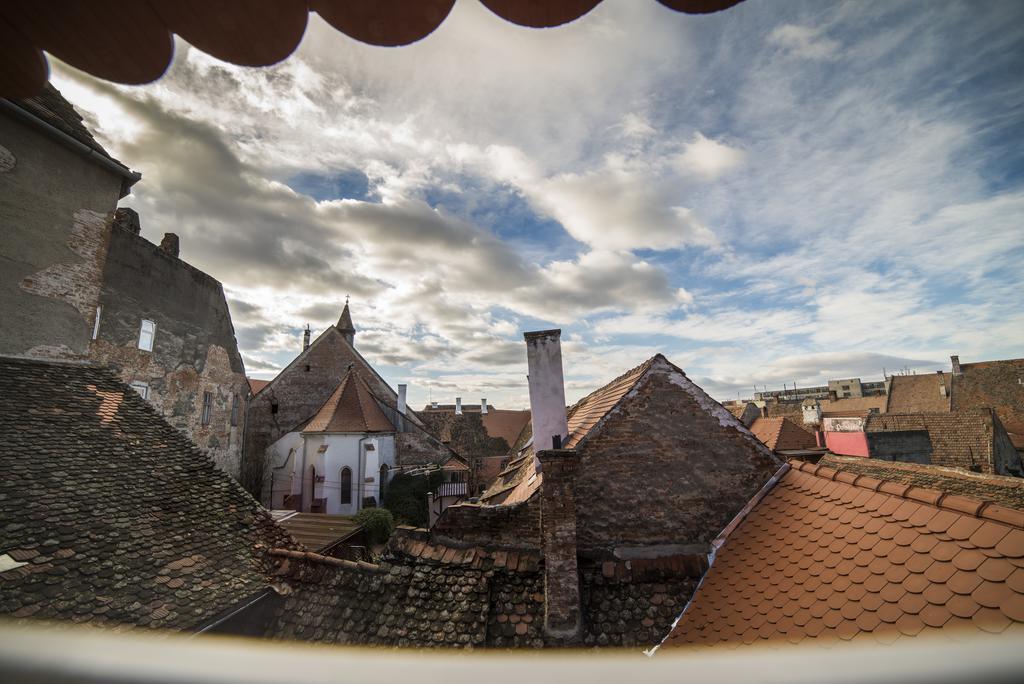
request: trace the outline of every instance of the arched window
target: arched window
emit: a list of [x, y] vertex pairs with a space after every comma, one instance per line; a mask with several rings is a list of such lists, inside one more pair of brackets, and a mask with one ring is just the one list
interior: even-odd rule
[[389, 468], [387, 464], [382, 464], [380, 468], [379, 477], [379, 488], [380, 500], [379, 505], [383, 505], [386, 492], [386, 487], [388, 482]]
[[340, 504], [351, 504], [352, 500], [352, 473], [350, 467], [344, 467], [341, 469], [340, 482]]

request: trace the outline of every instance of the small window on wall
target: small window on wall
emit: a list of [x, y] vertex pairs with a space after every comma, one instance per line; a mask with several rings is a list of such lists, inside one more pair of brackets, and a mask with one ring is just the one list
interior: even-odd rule
[[144, 319], [141, 323], [138, 345], [138, 348], [147, 351], [152, 351], [154, 343], [156, 326], [153, 321]]
[[352, 470], [346, 466], [341, 469], [340, 482], [340, 504], [352, 504]]
[[143, 399], [148, 399], [149, 391], [149, 386], [147, 383], [140, 381], [134, 381], [129, 384]]
[[207, 425], [211, 423], [212, 405], [212, 401], [213, 397], [211, 392], [204, 392], [203, 395], [202, 418], [201, 419], [202, 425]]

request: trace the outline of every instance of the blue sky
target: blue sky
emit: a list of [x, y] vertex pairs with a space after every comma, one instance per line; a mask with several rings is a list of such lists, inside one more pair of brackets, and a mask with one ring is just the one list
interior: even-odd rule
[[117, 88], [59, 66], [53, 81], [82, 109], [103, 143], [145, 178], [124, 203], [139, 210], [146, 237], [181, 234], [183, 257], [224, 282], [247, 369], [255, 377], [270, 377], [298, 352], [304, 323], [318, 331], [336, 320], [346, 294], [351, 294], [358, 346], [392, 383], [409, 382], [413, 405], [460, 396], [518, 408], [526, 402], [523, 330], [562, 327], [568, 396], [574, 399], [660, 351], [720, 400], [749, 395], [754, 385], [808, 384], [839, 377], [880, 378], [883, 369], [937, 370], [956, 352], [964, 361], [1024, 356], [1024, 228], [1024, 5], [1018, 2], [747, 2], [714, 16], [682, 16], [652, 1], [607, 0], [579, 21], [551, 30], [527, 30], [501, 21], [476, 2], [461, 0], [441, 28], [416, 45], [390, 50], [358, 44], [312, 16], [303, 44], [287, 61], [266, 70], [224, 65], [179, 41], [171, 71], [155, 85]]

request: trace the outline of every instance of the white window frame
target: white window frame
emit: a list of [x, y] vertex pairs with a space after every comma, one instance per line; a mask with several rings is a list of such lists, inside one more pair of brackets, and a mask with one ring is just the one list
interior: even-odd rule
[[130, 387], [136, 391], [144, 400], [148, 400], [150, 386], [145, 382], [136, 380], [130, 383]]
[[94, 326], [92, 337], [93, 340], [97, 340], [98, 336], [101, 320], [102, 306], [97, 306], [96, 310]]
[[201, 425], [205, 426], [210, 424], [212, 420], [213, 404], [214, 399], [212, 391], [204, 391], [202, 395], [201, 421]]
[[140, 330], [138, 342], [138, 348], [145, 351], [153, 351], [156, 331], [156, 323], [148, 319], [142, 319], [140, 326]]

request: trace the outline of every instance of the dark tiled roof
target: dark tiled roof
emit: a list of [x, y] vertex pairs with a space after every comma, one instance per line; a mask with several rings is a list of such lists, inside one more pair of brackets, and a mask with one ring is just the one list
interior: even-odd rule
[[313, 433], [322, 432], [357, 433], [380, 432], [395, 432], [395, 427], [386, 417], [361, 376], [351, 368], [342, 379], [338, 386], [313, 418], [303, 427], [302, 431]]
[[749, 428], [753, 434], [772, 450], [794, 450], [815, 448], [817, 444], [813, 436], [790, 419], [786, 417], [776, 418], [757, 418]]
[[1006, 360], [961, 364], [962, 373], [953, 377], [953, 410], [977, 409], [989, 407], [993, 408], [1018, 449], [1024, 449], [1024, 359]]
[[[290, 551], [278, 552], [286, 562], [279, 571], [286, 596], [269, 627], [268, 636], [341, 644], [432, 647], [543, 647], [544, 583], [536, 554], [497, 551], [480, 548], [459, 549], [431, 543], [417, 531], [402, 529], [392, 538], [389, 558], [374, 566]], [[703, 565], [679, 563], [676, 558], [608, 564], [581, 570], [581, 606], [584, 613], [582, 643], [597, 646], [649, 646], [664, 634], [692, 594]]]
[[84, 123], [81, 115], [77, 112], [72, 104], [51, 84], [47, 84], [40, 94], [31, 98], [20, 100], [11, 100], [12, 103], [46, 123], [105, 157], [114, 160], [109, 154], [95, 139]]
[[0, 553], [27, 564], [0, 574], [0, 615], [179, 629], [191, 629], [264, 589], [272, 566], [265, 550], [294, 542], [240, 486], [153, 411], [152, 407], [107, 371], [85, 366], [2, 358], [0, 362], [0, 433], [5, 437], [0, 462], [4, 474], [0, 482]]
[[310, 556], [285, 559], [278, 573], [287, 585], [287, 596], [278, 609], [266, 633], [269, 637], [341, 644], [434, 647], [480, 646], [484, 644], [489, 606], [489, 587], [485, 572], [465, 565], [435, 562], [388, 562], [376, 565]]
[[1013, 477], [968, 472], [961, 469], [906, 463], [890, 462], [859, 457], [849, 457], [827, 454], [819, 463], [827, 466], [894, 482], [928, 488], [995, 503], [1012, 508], [1024, 510], [1024, 479]]
[[931, 413], [899, 414], [873, 414], [866, 417], [865, 428], [866, 433], [927, 431], [932, 448], [931, 461], [933, 465], [964, 468], [979, 467], [985, 472], [994, 472], [996, 441], [996, 432], [1001, 429], [991, 410]]
[[[949, 411], [951, 407], [950, 396], [952, 389], [952, 375], [948, 373], [936, 373], [932, 374], [890, 376], [891, 383], [885, 411], [892, 413], [916, 413]], [[945, 388], [944, 396], [939, 388]]]
[[880, 480], [820, 466], [791, 462], [792, 467], [760, 500], [727, 539], [692, 602], [666, 640], [665, 646], [799, 642], [807, 639], [891, 641], [904, 637], [935, 633], [1024, 632], [1024, 513], [955, 495]]

